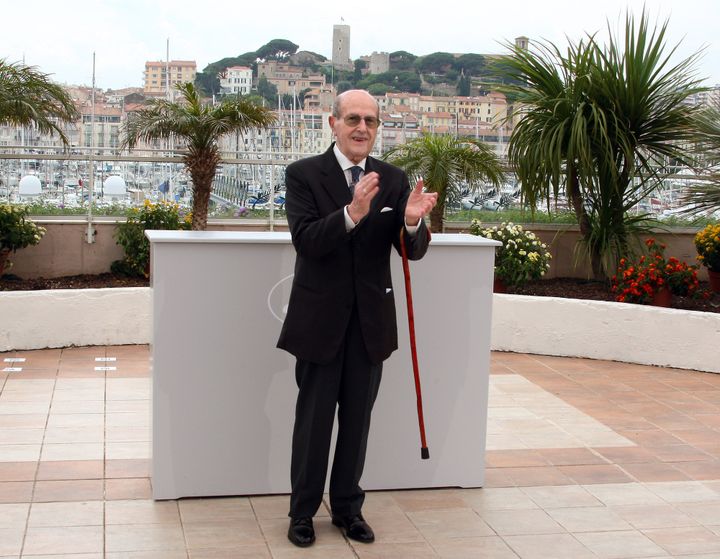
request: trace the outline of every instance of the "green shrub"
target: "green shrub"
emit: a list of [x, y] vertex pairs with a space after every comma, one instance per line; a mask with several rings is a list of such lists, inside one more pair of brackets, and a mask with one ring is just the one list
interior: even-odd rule
[[177, 204], [166, 202], [153, 203], [147, 200], [141, 208], [133, 208], [127, 211], [127, 221], [118, 225], [115, 235], [116, 241], [124, 250], [125, 258], [112, 263], [111, 272], [128, 275], [149, 277], [150, 243], [145, 234], [145, 230], [190, 230], [192, 221], [190, 213], [182, 215]]
[[27, 218], [29, 211], [24, 207], [2, 203], [0, 206], [0, 249], [6, 249], [13, 251], [32, 245], [38, 244], [45, 232], [44, 228], [36, 224]]

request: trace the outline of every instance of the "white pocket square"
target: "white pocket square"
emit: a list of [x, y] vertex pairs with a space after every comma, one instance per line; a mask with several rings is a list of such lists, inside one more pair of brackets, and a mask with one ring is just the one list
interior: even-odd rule
[[391, 211], [394, 209], [391, 207], [383, 207], [380, 211], [380, 213], [389, 212], [387, 211]]
[[392, 292], [392, 288], [386, 288], [385, 291], [386, 295], [387, 294]]

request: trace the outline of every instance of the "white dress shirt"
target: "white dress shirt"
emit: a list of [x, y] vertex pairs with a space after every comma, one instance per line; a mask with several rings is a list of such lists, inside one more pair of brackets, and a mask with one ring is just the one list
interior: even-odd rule
[[[362, 170], [361, 179], [365, 172], [366, 158], [356, 164], [349, 160], [340, 150], [335, 143], [333, 150], [337, 160], [345, 175], [349, 189], [352, 179], [352, 177], [350, 169], [355, 166], [360, 166]], [[348, 211], [348, 206], [344, 206], [344, 214], [346, 229], [349, 233], [357, 224], [350, 218]], [[405, 221], [405, 228], [410, 236], [414, 236], [417, 232], [419, 224], [414, 226], [409, 226]]]

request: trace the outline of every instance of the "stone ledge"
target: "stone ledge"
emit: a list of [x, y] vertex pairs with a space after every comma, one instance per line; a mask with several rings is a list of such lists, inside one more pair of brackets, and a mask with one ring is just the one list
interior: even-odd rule
[[[519, 295], [495, 294], [493, 299], [492, 350], [610, 360], [720, 373], [720, 364], [715, 351], [720, 336], [720, 314], [670, 309], [622, 303]], [[2, 292], [0, 296], [0, 351], [93, 345], [147, 344], [151, 342], [151, 289], [140, 288], [123, 288]]]
[[493, 302], [492, 338], [491, 345], [493, 350], [535, 354], [581, 357], [696, 370], [720, 373], [720, 362], [717, 358], [717, 344], [720, 339], [720, 314], [690, 311], [624, 303], [544, 297], [495, 294]]
[[151, 288], [131, 287], [124, 288], [48, 290], [32, 291], [13, 291], [0, 293], [0, 351], [20, 350], [75, 346], [141, 344], [149, 343], [151, 335]]

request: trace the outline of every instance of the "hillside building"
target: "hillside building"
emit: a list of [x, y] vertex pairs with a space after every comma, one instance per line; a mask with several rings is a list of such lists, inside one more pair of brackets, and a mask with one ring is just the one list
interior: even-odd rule
[[251, 93], [253, 80], [251, 68], [244, 66], [234, 66], [226, 68], [220, 75], [220, 81], [221, 93], [225, 95], [247, 95]]
[[197, 66], [195, 61], [172, 60], [168, 62], [164, 61], [147, 61], [145, 65], [143, 93], [148, 96], [158, 97], [162, 97], [168, 94], [172, 97], [175, 85], [188, 82], [194, 82], [197, 71]]

